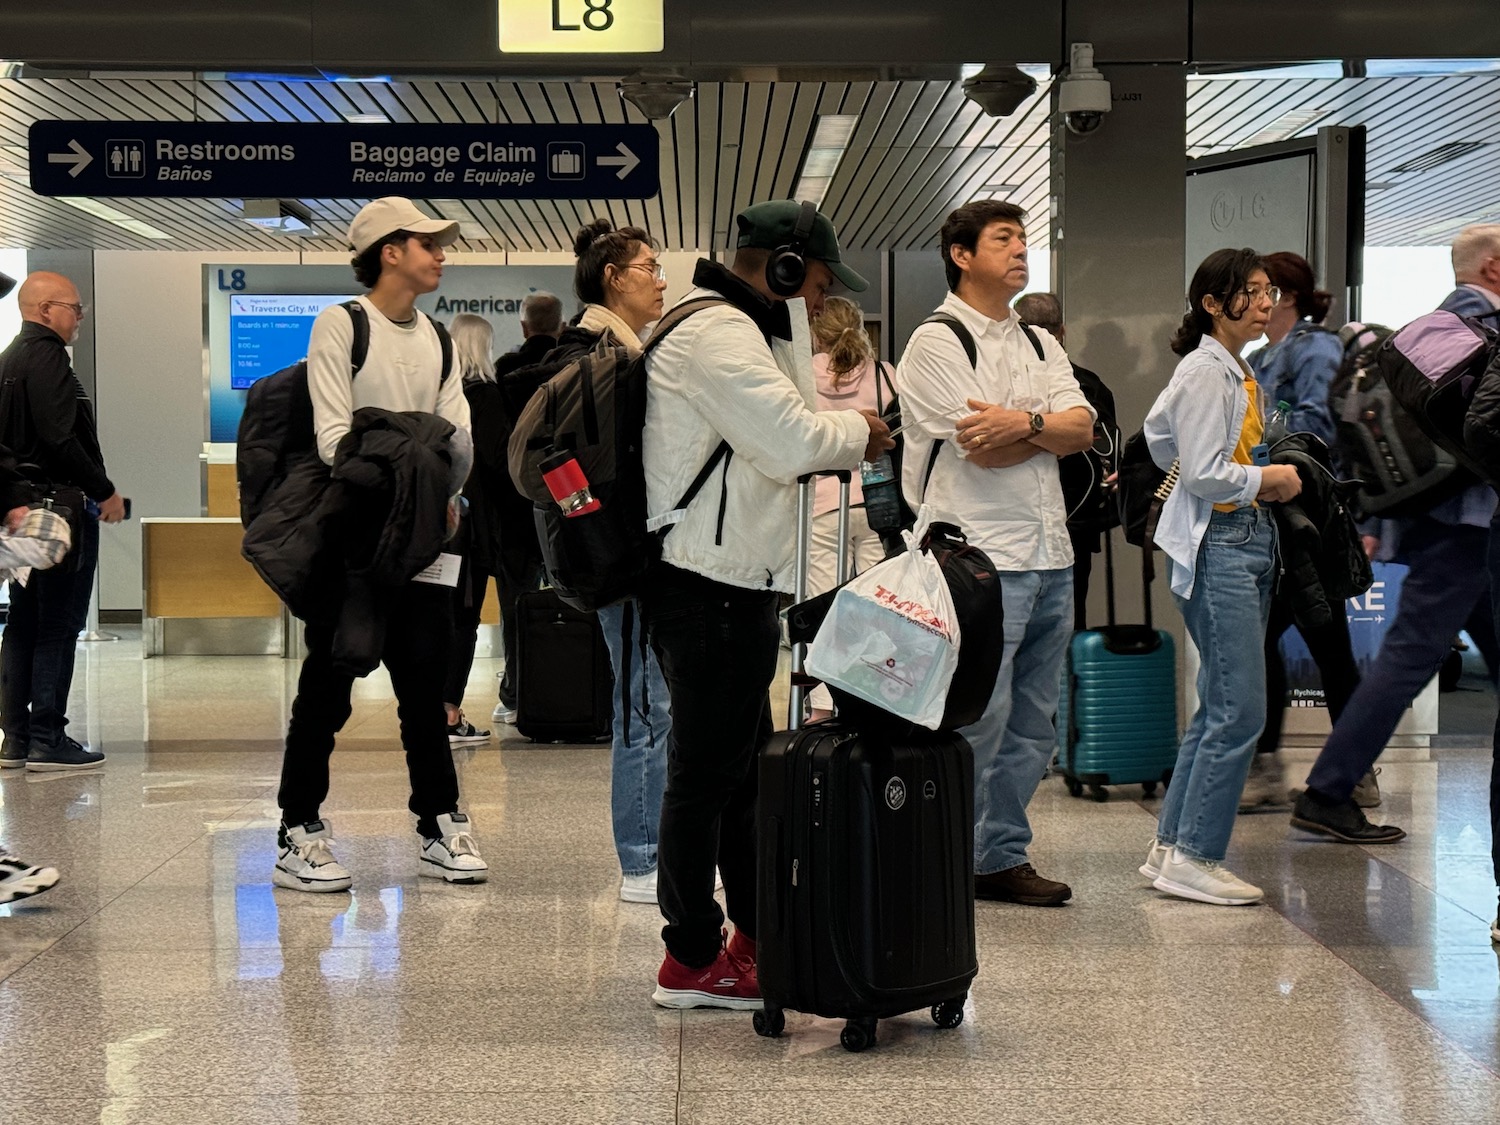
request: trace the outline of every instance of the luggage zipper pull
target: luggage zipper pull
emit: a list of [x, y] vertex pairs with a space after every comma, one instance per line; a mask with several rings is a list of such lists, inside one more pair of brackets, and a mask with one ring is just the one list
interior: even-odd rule
[[798, 880], [799, 860], [794, 857], [791, 867], [791, 882], [794, 887], [798, 885]]

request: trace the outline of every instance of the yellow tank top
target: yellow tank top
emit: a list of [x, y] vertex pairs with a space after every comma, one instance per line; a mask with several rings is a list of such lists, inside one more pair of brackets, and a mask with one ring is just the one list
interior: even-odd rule
[[[1259, 401], [1258, 387], [1253, 378], [1247, 377], [1243, 381], [1247, 398], [1247, 407], [1239, 437], [1232, 458], [1234, 464], [1253, 465], [1252, 449], [1263, 442], [1264, 435], [1264, 424]], [[1214, 504], [1213, 510], [1223, 512], [1235, 511], [1237, 506], [1232, 504]]]

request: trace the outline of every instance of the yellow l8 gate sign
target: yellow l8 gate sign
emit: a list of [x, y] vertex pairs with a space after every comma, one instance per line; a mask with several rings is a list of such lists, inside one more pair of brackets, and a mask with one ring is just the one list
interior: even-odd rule
[[550, 54], [621, 53], [650, 53], [664, 50], [664, 0], [498, 0], [500, 51], [508, 53]]

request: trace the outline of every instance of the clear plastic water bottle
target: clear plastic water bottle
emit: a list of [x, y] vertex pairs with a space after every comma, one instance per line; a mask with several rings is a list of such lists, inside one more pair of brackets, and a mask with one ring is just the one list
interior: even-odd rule
[[1268, 447], [1272, 447], [1280, 440], [1288, 435], [1291, 411], [1291, 405], [1284, 400], [1277, 402], [1276, 407], [1264, 427], [1264, 442]]
[[892, 459], [888, 451], [872, 462], [866, 461], [860, 463], [861, 485], [867, 521], [871, 529], [877, 531], [895, 530], [900, 524], [900, 508], [899, 483], [896, 478]]

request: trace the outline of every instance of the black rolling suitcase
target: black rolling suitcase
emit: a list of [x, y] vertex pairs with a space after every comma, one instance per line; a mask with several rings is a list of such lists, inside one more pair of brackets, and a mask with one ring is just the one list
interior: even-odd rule
[[[847, 1020], [840, 1042], [853, 1052], [874, 1044], [877, 1020], [928, 1007], [938, 1027], [953, 1028], [962, 1023], [969, 984], [977, 973], [973, 885], [973, 761], [969, 746], [956, 733], [892, 739], [834, 720], [775, 734], [759, 760], [757, 969], [764, 1008], [753, 1015], [756, 1033], [773, 1038], [784, 1030], [784, 1008]], [[791, 725], [800, 726], [803, 683], [793, 680]], [[805, 593], [806, 536], [799, 535], [799, 602]], [[811, 502], [804, 487], [800, 519], [805, 529]], [[802, 652], [794, 650], [794, 665], [800, 674]]]
[[597, 615], [568, 606], [550, 589], [521, 592], [517, 600], [517, 730], [532, 741], [583, 743], [611, 738], [613, 679], [608, 653]]

